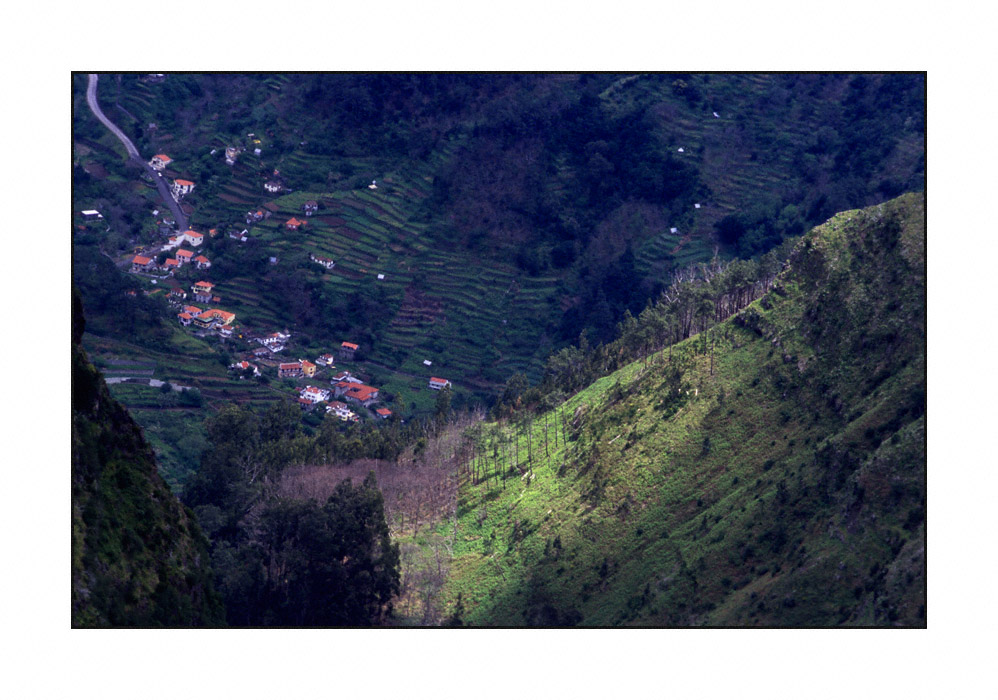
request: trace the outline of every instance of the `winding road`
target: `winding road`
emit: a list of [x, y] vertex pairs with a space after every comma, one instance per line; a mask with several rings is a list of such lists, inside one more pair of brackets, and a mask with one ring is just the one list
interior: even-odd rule
[[172, 213], [179, 229], [183, 231], [188, 229], [188, 220], [181, 209], [178, 203], [174, 200], [166, 183], [165, 178], [145, 161], [129, 138], [102, 112], [97, 99], [98, 74], [88, 74], [87, 102], [90, 109], [100, 122], [106, 126], [125, 147], [130, 159], [138, 163], [149, 173], [157, 187], [165, 203]]

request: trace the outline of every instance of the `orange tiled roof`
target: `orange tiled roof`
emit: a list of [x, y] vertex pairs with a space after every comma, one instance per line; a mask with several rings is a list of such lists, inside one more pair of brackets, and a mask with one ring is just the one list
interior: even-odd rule
[[151, 262], [151, 258], [146, 257], [137, 255], [133, 259], [133, 264], [145, 265]]
[[168, 162], [172, 161], [172, 159], [166, 155], [164, 154], [158, 154], [153, 157], [157, 159]]
[[448, 383], [448, 380], [441, 378], [435, 377], [431, 377], [430, 380], [431, 382], [443, 384], [444, 383]]
[[181, 186], [192, 186], [196, 183], [186, 180], [182, 179], [177, 179], [176, 178], [175, 183]]
[[227, 325], [235, 318], [235, 314], [218, 309], [210, 309], [200, 313], [200, 318], [206, 319], [217, 318]]
[[182, 257], [187, 258], [193, 256], [193, 252], [184, 250], [179, 250], [175, 253], [178, 258]]
[[359, 346], [357, 344], [346, 342], [342, 342], [341, 345], [344, 348], [352, 349], [353, 350], [357, 350]]
[[378, 408], [377, 410], [376, 408], [376, 413], [380, 415], [387, 416], [391, 415], [392, 413], [389, 409], [385, 408]]
[[194, 258], [195, 263], [196, 262], [209, 262], [208, 257], [207, 259], [204, 255], [200, 255]]
[[346, 394], [361, 401], [366, 400], [379, 391], [377, 388], [361, 384], [356, 384], [345, 382], [339, 382], [336, 386], [346, 386]]

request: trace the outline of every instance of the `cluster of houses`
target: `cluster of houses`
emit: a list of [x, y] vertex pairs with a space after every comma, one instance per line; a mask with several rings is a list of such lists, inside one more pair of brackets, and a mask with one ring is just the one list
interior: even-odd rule
[[312, 410], [322, 403], [326, 403], [325, 413], [334, 414], [342, 421], [358, 422], [360, 418], [355, 412], [351, 411], [347, 405], [340, 401], [330, 400], [331, 394], [329, 390], [311, 386], [300, 388], [298, 402], [304, 410]]
[[[298, 389], [298, 402], [303, 410], [313, 410], [321, 404], [327, 404], [324, 412], [335, 414], [340, 420], [355, 422], [359, 421], [359, 416], [342, 401], [332, 400], [332, 396], [341, 397], [360, 403], [366, 407], [370, 405], [370, 401], [364, 403], [337, 389], [332, 392], [328, 389], [309, 385]], [[375, 415], [381, 419], [388, 419], [392, 414], [391, 410], [383, 407], [375, 410]], [[377, 389], [373, 390], [376, 396]]]
[[[358, 421], [358, 417], [343, 401], [348, 401], [369, 408], [378, 401], [380, 393], [379, 389], [364, 384], [358, 379], [347, 372], [342, 372], [331, 379], [332, 390], [309, 386], [299, 390], [299, 402], [304, 410], [310, 410], [321, 403], [327, 403], [326, 413], [335, 413], [341, 420]], [[380, 419], [386, 419], [392, 416], [391, 409], [381, 407], [374, 410], [375, 415]], [[300, 360], [297, 364], [311, 364]], [[345, 400], [331, 400], [332, 398]]]
[[154, 273], [158, 271], [168, 273], [174, 272], [187, 264], [192, 264], [199, 270], [205, 270], [211, 267], [210, 260], [203, 255], [194, 256], [192, 252], [184, 250], [179, 250], [175, 257], [167, 258], [162, 265], [158, 265], [153, 258], [135, 254], [131, 262], [131, 272], [137, 272]]
[[[199, 270], [207, 270], [212, 266], [210, 261], [205, 255], [197, 255], [193, 252], [185, 249], [177, 249], [172, 258], [168, 256], [162, 265], [158, 265], [154, 258], [136, 254], [131, 261], [131, 272], [155, 273], [159, 271], [167, 273], [171, 273], [186, 265], [192, 265]], [[204, 234], [189, 230], [182, 233], [171, 236], [164, 250], [173, 250], [186, 242], [193, 247], [200, 246], [204, 240]]]
[[191, 305], [184, 305], [181, 311], [177, 314], [179, 322], [184, 326], [192, 325], [204, 330], [217, 330], [222, 337], [230, 337], [234, 329], [233, 324], [235, 317], [234, 313], [215, 308], [203, 310], [199, 307]]
[[[335, 414], [340, 420], [355, 422], [361, 419], [347, 404], [353, 403], [372, 410], [376, 418], [384, 420], [392, 417], [392, 411], [385, 407], [374, 408], [380, 397], [380, 389], [366, 384], [348, 372], [341, 372], [331, 379], [329, 389], [310, 385], [298, 388], [298, 403], [307, 411], [325, 403], [325, 412]], [[201, 279], [191, 287], [194, 301], [212, 307], [206, 308], [186, 304], [187, 292], [174, 282], [168, 294], [170, 300], [179, 310], [177, 317], [181, 325], [216, 331], [222, 337], [230, 337], [234, 328], [235, 314], [215, 307], [222, 300], [214, 294], [214, 284]], [[170, 235], [164, 250], [177, 250], [161, 267], [150, 257], [135, 255], [131, 262], [131, 272], [153, 273], [159, 271], [170, 273], [187, 265], [192, 265], [199, 270], [208, 270], [212, 262], [205, 256], [180, 247], [186, 244], [194, 248], [204, 244], [204, 234], [189, 230]], [[330, 352], [320, 356], [313, 362], [303, 359], [292, 362], [279, 362], [276, 375], [280, 378], [315, 378], [318, 366], [334, 369], [335, 356]], [[284, 350], [291, 336], [289, 332], [279, 331], [253, 339], [263, 347], [256, 349], [251, 358], [279, 353]], [[302, 204], [303, 218], [293, 217], [284, 223], [287, 230], [299, 230], [307, 224], [307, 218], [315, 215], [320, 207], [318, 201], [310, 200]], [[261, 376], [260, 366], [245, 359], [228, 366], [241, 376]], [[177, 178], [170, 189], [177, 201], [194, 190], [194, 182]], [[354, 360], [360, 347], [355, 343], [343, 341], [336, 356], [344, 360]], [[277, 170], [263, 186], [268, 192], [277, 193], [287, 190]], [[262, 209], [246, 212], [246, 224], [251, 226], [270, 217], [272, 212]], [[148, 162], [151, 167], [162, 173], [173, 160], [164, 154], [157, 154]], [[428, 385], [431, 390], [440, 390], [451, 387], [451, 382], [441, 377], [430, 377]], [[332, 259], [312, 253], [309, 260], [329, 270], [336, 265]], [[227, 147], [225, 154], [227, 163], [232, 166], [243, 149], [239, 147]], [[228, 237], [247, 242], [248, 229], [229, 232]], [[84, 212], [85, 220], [101, 218], [97, 211]]]

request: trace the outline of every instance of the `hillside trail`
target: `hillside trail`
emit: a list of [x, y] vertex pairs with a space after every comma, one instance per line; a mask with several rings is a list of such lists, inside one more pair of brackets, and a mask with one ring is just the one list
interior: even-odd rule
[[149, 174], [156, 186], [164, 202], [173, 215], [178, 227], [182, 231], [188, 229], [188, 219], [184, 214], [178, 202], [174, 200], [162, 175], [146, 162], [130, 139], [103, 113], [97, 99], [97, 87], [99, 76], [93, 73], [88, 74], [87, 103], [96, 118], [123, 144], [130, 159], [140, 165]]

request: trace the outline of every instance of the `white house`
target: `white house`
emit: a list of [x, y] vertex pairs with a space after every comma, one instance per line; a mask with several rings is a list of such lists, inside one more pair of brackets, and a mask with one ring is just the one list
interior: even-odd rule
[[183, 235], [185, 241], [189, 243], [193, 246], [198, 246], [202, 244], [204, 240], [204, 235], [196, 232], [192, 230], [186, 230]]
[[176, 179], [173, 183], [171, 190], [175, 200], [192, 192], [196, 184], [188, 180], [180, 179]]
[[186, 240], [184, 234], [175, 234], [168, 237], [168, 243], [164, 245], [163, 250], [171, 250], [183, 244]]
[[149, 163], [152, 168], [158, 171], [162, 170], [173, 161], [165, 154], [158, 154], [153, 156]]
[[330, 394], [329, 390], [311, 386], [306, 386], [300, 393], [300, 398], [308, 399], [313, 402], [317, 402], [328, 401]]
[[260, 376], [260, 373], [258, 367], [244, 360], [244, 361], [230, 365], [230, 369], [233, 369], [242, 372], [252, 367], [253, 372], [253, 376]]
[[95, 210], [85, 210], [81, 212], [84, 220], [94, 220], [103, 218], [99, 211]]
[[327, 269], [331, 269], [335, 267], [335, 263], [332, 259], [321, 256], [318, 256], [313, 253], [310, 255], [310, 259], [314, 262], [322, 266]]
[[445, 379], [436, 377], [431, 377], [429, 380], [429, 388], [435, 390], [440, 390], [445, 388], [449, 388], [452, 386], [451, 382]]
[[357, 419], [356, 414], [349, 410], [349, 409], [345, 403], [338, 401], [330, 401], [326, 409], [326, 413], [333, 413], [343, 421], [352, 420]]
[[281, 184], [277, 182], [273, 181], [269, 181], [264, 184], [264, 189], [271, 193], [275, 193], [279, 192], [283, 189]]

